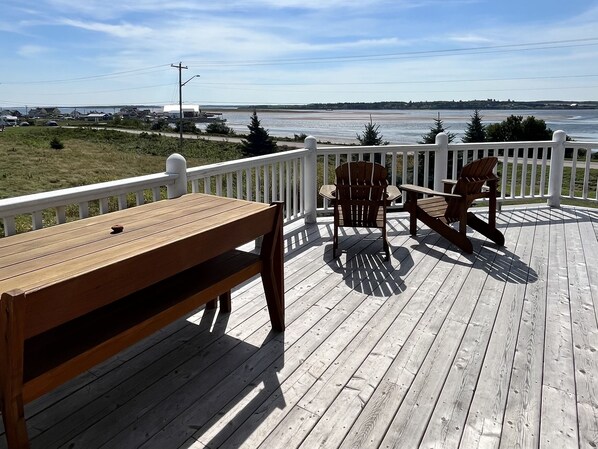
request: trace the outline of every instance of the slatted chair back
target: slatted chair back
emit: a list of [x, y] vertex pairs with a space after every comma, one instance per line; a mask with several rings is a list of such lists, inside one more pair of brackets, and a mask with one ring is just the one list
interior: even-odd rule
[[335, 214], [339, 219], [338, 225], [345, 227], [364, 227], [385, 228], [386, 214], [387, 172], [385, 167], [376, 163], [360, 161], [345, 163], [336, 168], [336, 209]]
[[[499, 160], [495, 157], [487, 157], [471, 162], [463, 167], [455, 185], [452, 190], [452, 193], [461, 195], [461, 199], [453, 198], [447, 199], [447, 207], [445, 213], [445, 218], [448, 223], [459, 221], [465, 211], [470, 207], [474, 200], [481, 198], [486, 198], [492, 195], [496, 195], [496, 182], [498, 179], [493, 170]], [[485, 188], [486, 185], [491, 188]]]

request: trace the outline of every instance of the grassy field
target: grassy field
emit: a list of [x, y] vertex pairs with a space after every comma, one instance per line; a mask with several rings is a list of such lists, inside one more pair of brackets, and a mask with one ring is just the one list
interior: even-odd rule
[[[166, 159], [171, 153], [178, 152], [184, 155], [190, 167], [221, 161], [241, 158], [243, 155], [237, 144], [199, 139], [185, 140], [182, 152], [177, 139], [151, 134], [138, 135], [108, 130], [95, 130], [87, 128], [32, 127], [10, 127], [0, 134], [0, 198], [12, 197], [27, 194], [95, 183], [164, 171]], [[65, 146], [61, 149], [55, 149], [50, 146], [54, 138]]]

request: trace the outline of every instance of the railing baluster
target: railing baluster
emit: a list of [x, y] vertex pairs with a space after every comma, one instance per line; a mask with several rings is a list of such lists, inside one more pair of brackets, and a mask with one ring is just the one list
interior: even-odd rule
[[523, 199], [524, 198], [526, 197], [527, 177], [528, 154], [528, 148], [522, 148], [523, 152], [523, 156], [521, 176], [521, 184], [520, 195]]
[[270, 164], [266, 164], [263, 168], [263, 181], [262, 186], [264, 194], [264, 203], [270, 203]]
[[36, 230], [43, 228], [43, 215], [42, 211], [34, 211], [32, 214], [32, 227], [35, 231]]
[[430, 153], [429, 152], [425, 152], [423, 153], [424, 157], [424, 166], [423, 181], [423, 185], [426, 187], [430, 187], [429, 178], [429, 162], [430, 156], [429, 158]]
[[82, 218], [87, 218], [89, 215], [89, 206], [88, 202], [82, 202], [78, 204], [79, 208], [79, 217]]
[[297, 159], [292, 160], [292, 169], [293, 177], [292, 181], [293, 195], [293, 212], [292, 216], [296, 216], [299, 214], [298, 207], [298, 168]]
[[305, 210], [305, 199], [303, 198], [306, 196], [301, 193], [305, 191], [306, 182], [305, 177], [306, 179], [306, 174], [304, 170], [304, 167], [302, 163], [298, 163], [300, 173], [299, 180], [299, 212], [298, 210], [299, 215], [303, 215]]
[[109, 213], [109, 198], [101, 198], [99, 201], [99, 208], [100, 214], [104, 214]]
[[588, 149], [586, 149], [586, 158], [584, 171], [583, 192], [582, 197], [584, 200], [588, 199], [589, 193], [590, 172], [591, 164], [591, 151]]
[[217, 196], [222, 196], [222, 175], [220, 174], [218, 175], [216, 175], [215, 180], [216, 185], [215, 186], [215, 191]]
[[243, 188], [243, 172], [239, 169], [236, 173], [236, 189], [237, 199], [242, 199], [243, 197], [242, 186]]
[[503, 148], [502, 167], [501, 193], [501, 199], [505, 199], [507, 196], [507, 183], [508, 161], [508, 150], [505, 148]]
[[252, 177], [251, 169], [247, 168], [246, 170], [245, 168], [245, 199], [249, 201], [251, 201], [253, 197], [252, 193], [252, 189], [251, 185]]
[[[408, 178], [408, 153], [403, 151], [402, 156], [402, 183], [410, 183], [409, 179]], [[403, 202], [405, 201], [403, 198]]]
[[278, 196], [279, 200], [283, 199], [284, 197], [284, 191], [285, 181], [284, 177], [285, 173], [284, 168], [284, 164], [283, 162], [279, 162], [279, 170], [278, 177], [279, 175], [278, 186]]
[[232, 172], [226, 174], [226, 195], [229, 199], [233, 197], [233, 174]]
[[573, 151], [573, 154], [571, 170], [570, 182], [569, 191], [569, 197], [574, 199], [575, 195], [575, 183], [577, 171], [577, 165], [578, 149], [576, 146]]
[[261, 166], [256, 166], [254, 170], [255, 176], [254, 182], [255, 184], [255, 199], [256, 203], [261, 201], [261, 193], [260, 189], [261, 181]]
[[[128, 204], [127, 203], [127, 195], [125, 194], [120, 194], [122, 195], [118, 195], [118, 204], [119, 210], [122, 210], [127, 209]], [[88, 205], [86, 202], [86, 217], [88, 214]]]
[[511, 179], [511, 193], [510, 197], [515, 199], [516, 195], [517, 176], [518, 160], [518, 150], [515, 146], [514, 148], [513, 146], [512, 168]]
[[8, 216], [3, 218], [4, 236], [8, 236], [16, 234], [15, 216]]
[[136, 203], [137, 205], [141, 205], [145, 203], [145, 196], [144, 191], [137, 191], [135, 195], [136, 195]]
[[291, 209], [292, 211], [291, 204], [291, 165], [289, 161], [285, 162], [286, 166], [285, 168], [286, 174], [286, 205], [285, 207], [286, 211], [286, 215], [287, 221], [291, 216]]
[[58, 224], [62, 224], [66, 222], [66, 206], [57, 206], [55, 212], [56, 210], [56, 220]]
[[419, 158], [420, 152], [418, 151], [414, 151], [413, 156], [413, 184], [419, 185]]
[[532, 148], [532, 161], [530, 181], [530, 197], [533, 198], [535, 197], [535, 191], [537, 172], [537, 162], [538, 146], [537, 148], [536, 146]]
[[546, 193], [546, 174], [548, 154], [548, 147], [544, 147], [543, 150], [541, 167], [540, 182], [540, 195], [541, 197], [545, 197]]

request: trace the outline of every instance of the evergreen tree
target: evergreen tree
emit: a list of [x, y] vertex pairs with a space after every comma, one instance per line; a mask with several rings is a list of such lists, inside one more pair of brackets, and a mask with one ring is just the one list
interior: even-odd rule
[[364, 130], [361, 135], [357, 134], [357, 138], [361, 145], [367, 146], [380, 145], [386, 145], [390, 142], [386, 141], [383, 141], [383, 136], [380, 134], [379, 129], [380, 126], [377, 124], [372, 122], [372, 118], [370, 114], [370, 122], [364, 125]]
[[444, 126], [443, 122], [440, 117], [440, 113], [438, 113], [438, 117], [434, 121], [434, 125], [427, 134], [423, 135], [422, 138], [423, 140], [417, 143], [424, 144], [430, 144], [435, 142], [436, 135], [442, 132], [446, 133], [448, 137], [448, 142], [451, 143], [455, 139], [456, 135], [453, 133], [447, 131]]
[[479, 110], [475, 109], [470, 121], [467, 125], [464, 137], [462, 140], [465, 143], [482, 142], [486, 141], [486, 131], [485, 127], [482, 123], [482, 118], [479, 114]]
[[277, 146], [272, 137], [269, 135], [267, 130], [262, 127], [256, 111], [254, 109], [251, 119], [250, 124], [247, 126], [250, 132], [246, 139], [242, 140], [242, 149], [246, 154], [254, 156], [268, 154], [276, 152]]

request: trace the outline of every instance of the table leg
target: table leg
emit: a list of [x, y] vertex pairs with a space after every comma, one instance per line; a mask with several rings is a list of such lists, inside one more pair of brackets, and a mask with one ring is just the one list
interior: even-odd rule
[[283, 238], [283, 202], [277, 202], [272, 204], [276, 206], [276, 213], [272, 231], [265, 235], [262, 245], [261, 252], [263, 267], [261, 275], [271, 321], [273, 328], [278, 331], [283, 331], [285, 327], [284, 279], [284, 261]]
[[29, 449], [29, 442], [24, 414], [23, 395], [24, 338], [24, 331], [25, 295], [21, 292], [15, 292], [3, 293], [0, 302], [0, 389], [1, 409], [6, 435], [7, 444], [9, 449]]

